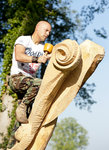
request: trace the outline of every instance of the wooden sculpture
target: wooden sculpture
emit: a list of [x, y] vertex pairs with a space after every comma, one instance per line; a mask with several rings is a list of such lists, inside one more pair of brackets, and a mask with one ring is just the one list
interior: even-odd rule
[[18, 142], [10, 149], [13, 150], [43, 150], [45, 149], [55, 127], [58, 116], [63, 112], [73, 99], [74, 99], [78, 92], [81, 87], [94, 71], [96, 68], [99, 62], [103, 59], [104, 55], [104, 48], [93, 42], [88, 40], [84, 41], [80, 46], [76, 41], [73, 41], [69, 39], [68, 39], [54, 46], [52, 54], [52, 56], [45, 72], [41, 86], [37, 96], [36, 97], [31, 113], [28, 120], [30, 122], [27, 124], [22, 124], [19, 128], [15, 133], [15, 136]]

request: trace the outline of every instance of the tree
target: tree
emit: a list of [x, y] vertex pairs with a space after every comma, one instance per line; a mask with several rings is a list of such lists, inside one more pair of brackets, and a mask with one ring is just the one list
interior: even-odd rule
[[51, 140], [51, 144], [50, 144], [53, 150], [81, 150], [85, 149], [88, 144], [88, 141], [87, 132], [83, 127], [78, 124], [74, 118], [68, 117], [70, 118], [65, 118], [58, 123], [57, 124], [57, 125], [54, 132], [52, 137]]
[[[96, 0], [92, 1], [92, 4], [84, 6], [82, 8], [79, 14], [81, 17], [81, 32], [85, 31], [86, 27], [93, 21], [96, 15], [104, 13], [106, 9], [109, 9], [109, 0]], [[96, 36], [106, 39], [108, 36], [106, 31], [103, 26], [102, 28], [101, 26], [101, 29], [94, 29], [94, 34], [95, 32]], [[85, 34], [83, 35], [86, 35], [82, 37], [84, 38], [82, 39], [87, 38], [87, 36], [91, 38], [89, 35]]]

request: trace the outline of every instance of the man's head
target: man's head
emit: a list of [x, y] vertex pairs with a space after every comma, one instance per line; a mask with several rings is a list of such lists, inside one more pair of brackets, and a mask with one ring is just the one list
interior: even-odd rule
[[45, 39], [49, 36], [51, 29], [51, 25], [46, 21], [39, 21], [41, 22], [37, 22], [39, 23], [37, 24], [35, 29], [35, 33], [37, 37], [37, 39], [38, 37], [40, 41], [45, 41]]

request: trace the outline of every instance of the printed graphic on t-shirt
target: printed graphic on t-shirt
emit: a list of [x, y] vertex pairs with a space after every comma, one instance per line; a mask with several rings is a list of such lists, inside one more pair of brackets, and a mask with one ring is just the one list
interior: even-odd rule
[[[40, 63], [18, 63], [18, 67], [27, 73], [31, 74], [33, 77], [34, 75], [38, 69], [40, 65]], [[35, 51], [37, 52], [32, 51], [32, 48], [27, 47], [25, 51], [25, 55], [26, 54], [29, 56], [33, 56], [40, 57], [40, 56], [44, 54], [39, 51]]]
[[[40, 63], [21, 63], [21, 66], [19, 66], [21, 69], [27, 73], [32, 74], [30, 75], [34, 75], [38, 69], [40, 65]], [[33, 56], [40, 57], [40, 56], [44, 54], [39, 51], [35, 51], [37, 52], [32, 51], [32, 48], [27, 47], [25, 51], [25, 53], [29, 56]]]
[[32, 51], [32, 48], [26, 48], [25, 53], [26, 54], [29, 56], [34, 56], [38, 57], [42, 55], [44, 54], [39, 51], [35, 51], [37, 52]]

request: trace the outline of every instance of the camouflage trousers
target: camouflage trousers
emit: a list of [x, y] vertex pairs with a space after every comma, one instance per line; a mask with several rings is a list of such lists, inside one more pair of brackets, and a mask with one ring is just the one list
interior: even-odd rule
[[[18, 73], [20, 74], [11, 75], [9, 78], [9, 85], [12, 91], [15, 92], [20, 100], [27, 105], [27, 111], [26, 109], [27, 117], [28, 118], [31, 111], [32, 105], [38, 92], [39, 88], [41, 84], [41, 79], [37, 78], [35, 78], [23, 75], [22, 73]], [[15, 132], [19, 127], [22, 124], [20, 123], [17, 121], [16, 120], [13, 131], [11, 132], [11, 136], [8, 142], [8, 143], [7, 147], [10, 148], [14, 147], [13, 146], [16, 142], [16, 140], [14, 136]]]
[[22, 99], [23, 103], [27, 104], [25, 105], [31, 104], [29, 103], [35, 100], [35, 96], [37, 95], [39, 88], [41, 84], [41, 79], [37, 78], [35, 78], [23, 75], [22, 73], [18, 73], [20, 74], [11, 75], [9, 79], [9, 85], [12, 91], [13, 91], [18, 95], [18, 99]]

